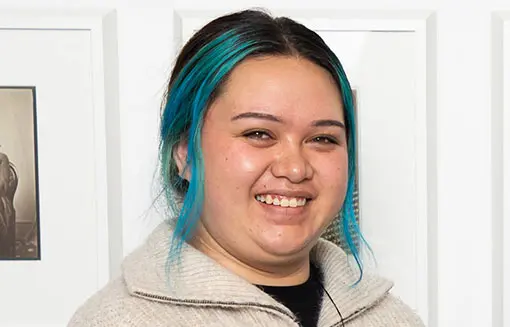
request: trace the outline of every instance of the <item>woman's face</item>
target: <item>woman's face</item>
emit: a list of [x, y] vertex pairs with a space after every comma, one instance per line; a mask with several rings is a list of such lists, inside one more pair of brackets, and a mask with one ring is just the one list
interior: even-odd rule
[[246, 60], [234, 69], [222, 93], [210, 107], [204, 119], [202, 139], [205, 173], [205, 198], [202, 219], [203, 227], [223, 249], [242, 261], [265, 263], [296, 259], [308, 254], [310, 249], [341, 208], [346, 193], [348, 160], [345, 126], [341, 96], [331, 76], [326, 70], [307, 60], [288, 57], [266, 57]]

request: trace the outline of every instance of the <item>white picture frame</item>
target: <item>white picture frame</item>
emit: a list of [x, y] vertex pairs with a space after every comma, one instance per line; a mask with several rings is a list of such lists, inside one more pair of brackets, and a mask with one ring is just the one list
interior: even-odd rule
[[504, 16], [504, 48], [503, 52], [504, 64], [504, 77], [503, 88], [504, 90], [502, 111], [503, 117], [503, 130], [502, 141], [503, 157], [500, 161], [503, 168], [503, 190], [501, 203], [503, 214], [497, 217], [504, 224], [504, 237], [503, 235], [504, 244], [496, 244], [496, 247], [503, 246], [503, 253], [504, 262], [502, 274], [505, 278], [503, 282], [504, 288], [503, 301], [504, 305], [503, 312], [503, 326], [510, 326], [510, 13], [506, 12]]
[[[90, 271], [84, 266], [83, 271], [95, 280], [83, 298], [76, 299], [69, 305], [69, 299], [62, 298], [64, 306], [72, 309], [45, 314], [23, 315], [13, 321], [12, 315], [1, 315], [0, 325], [5, 326], [60, 326], [65, 325], [74, 309], [90, 295], [106, 284], [118, 269], [121, 258], [121, 234], [120, 199], [116, 198], [116, 194], [120, 194], [120, 184], [111, 182], [120, 172], [120, 153], [114, 150], [110, 153], [109, 149], [119, 149], [118, 104], [118, 74], [116, 12], [112, 10], [13, 9], [0, 11], [0, 33], [8, 34], [26, 32], [50, 33], [54, 32], [85, 33], [89, 38], [87, 45], [90, 53], [81, 54], [90, 58], [89, 84], [90, 88], [90, 106], [86, 109], [93, 111], [87, 115], [93, 118], [93, 141], [92, 165], [86, 173], [93, 177], [91, 184], [93, 188], [93, 200], [84, 203], [85, 208], [76, 208], [76, 210], [84, 209], [94, 213], [90, 218], [95, 227], [87, 236], [94, 242], [96, 264], [94, 270]], [[24, 272], [28, 269], [40, 269], [28, 265], [22, 266], [14, 262], [0, 262], [0, 274], [5, 281], [11, 280], [11, 283], [24, 283], [16, 272]], [[45, 237], [43, 232], [41, 243], [42, 254], [38, 267], [45, 266], [45, 273], [65, 274], [65, 259], [61, 264], [50, 267], [45, 263], [52, 255], [45, 251], [45, 243], [52, 237]], [[12, 307], [15, 302], [10, 300], [15, 296], [8, 291], [0, 294], [3, 311], [18, 312], [23, 308]], [[16, 85], [18, 80], [15, 75], [9, 76], [4, 71], [0, 84]], [[61, 233], [69, 233], [72, 226], [72, 213], [69, 213], [70, 224], [61, 228]], [[49, 219], [43, 215], [40, 220], [41, 231], [45, 230]], [[41, 293], [45, 285], [37, 284], [41, 287], [32, 295], [37, 298], [45, 295]], [[41, 204], [50, 205], [44, 199], [44, 190], [41, 190]], [[3, 43], [0, 48], [7, 47], [3, 50], [7, 51], [9, 44]], [[114, 227], [120, 228], [117, 234], [111, 231]], [[44, 277], [35, 283], [45, 283]], [[75, 279], [76, 285], [80, 285], [80, 279]], [[52, 303], [57, 309], [60, 303]], [[58, 291], [73, 292], [73, 289]], [[72, 279], [80, 276], [67, 276]], [[60, 123], [57, 118], [55, 127]], [[50, 83], [45, 80], [46, 86]], [[115, 252], [111, 249], [120, 249]], [[74, 137], [70, 135], [64, 137]]]
[[492, 123], [491, 128], [492, 136], [492, 172], [492, 245], [493, 251], [492, 255], [493, 273], [492, 287], [493, 297], [493, 325], [510, 326], [510, 223], [510, 175], [510, 57], [510, 12], [493, 12], [492, 17], [492, 60], [491, 85]]

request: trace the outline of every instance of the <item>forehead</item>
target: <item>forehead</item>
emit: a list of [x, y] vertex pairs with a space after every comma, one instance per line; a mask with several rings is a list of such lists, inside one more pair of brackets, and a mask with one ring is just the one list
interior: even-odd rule
[[218, 114], [232, 115], [254, 110], [267, 113], [287, 116], [291, 113], [292, 117], [307, 119], [317, 119], [319, 115], [323, 119], [337, 119], [343, 121], [343, 107], [340, 92], [330, 73], [323, 68], [308, 60], [301, 58], [279, 56], [248, 59], [239, 64], [232, 72], [221, 93], [217, 100], [217, 105], [213, 105], [211, 110], [219, 110]]

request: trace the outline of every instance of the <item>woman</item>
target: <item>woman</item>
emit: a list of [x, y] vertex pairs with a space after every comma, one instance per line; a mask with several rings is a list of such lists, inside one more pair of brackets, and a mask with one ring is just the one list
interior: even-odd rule
[[[218, 18], [199, 30], [184, 47], [179, 55], [168, 86], [161, 124], [161, 172], [169, 205], [179, 203], [175, 219], [169, 219], [151, 234], [145, 244], [124, 259], [122, 277], [112, 282], [87, 302], [73, 317], [70, 326], [393, 326], [422, 326], [421, 321], [413, 311], [388, 292], [393, 284], [380, 278], [363, 274], [357, 245], [360, 235], [351, 235], [350, 230], [356, 230], [352, 201], [355, 171], [355, 130], [351, 89], [338, 59], [316, 33], [287, 18], [273, 18], [260, 11], [243, 11]], [[342, 232], [358, 265], [357, 269], [351, 268], [346, 255], [339, 247], [319, 238], [321, 234], [341, 211], [343, 219]]]

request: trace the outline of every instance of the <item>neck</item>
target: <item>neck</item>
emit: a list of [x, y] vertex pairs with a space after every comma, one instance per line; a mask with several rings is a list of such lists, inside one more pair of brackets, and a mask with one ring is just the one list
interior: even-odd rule
[[194, 247], [214, 260], [228, 270], [241, 277], [251, 283], [256, 285], [273, 286], [290, 286], [302, 284], [308, 279], [310, 273], [309, 264], [309, 256], [291, 259], [281, 260], [273, 260], [270, 262], [264, 262], [246, 259], [240, 259], [239, 256], [234, 255], [214, 239], [203, 225], [200, 222], [197, 226], [196, 232], [190, 243]]

